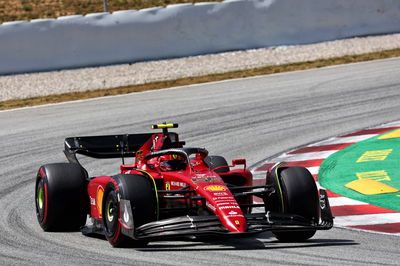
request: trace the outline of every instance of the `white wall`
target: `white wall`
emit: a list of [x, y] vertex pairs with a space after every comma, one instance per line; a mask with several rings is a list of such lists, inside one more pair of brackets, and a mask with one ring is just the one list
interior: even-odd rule
[[37, 20], [5, 23], [0, 24], [0, 74], [39, 71], [132, 62], [146, 60], [195, 55], [233, 50], [257, 48], [270, 46], [302, 44], [359, 36], [400, 32], [400, 1], [396, 0], [256, 0], [252, 1], [236, 0], [217, 3], [184, 4], [140, 10], [119, 11], [111, 14], [102, 13]]

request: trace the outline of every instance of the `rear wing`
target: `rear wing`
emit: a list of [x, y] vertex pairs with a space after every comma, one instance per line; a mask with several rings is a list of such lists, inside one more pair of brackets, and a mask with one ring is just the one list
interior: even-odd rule
[[79, 163], [76, 157], [76, 154], [80, 154], [94, 158], [114, 158], [135, 157], [136, 152], [150, 139], [153, 134], [149, 133], [142, 134], [134, 134], [116, 135], [96, 136], [74, 137], [66, 138], [64, 144], [65, 148], [64, 152], [68, 160], [73, 163]]

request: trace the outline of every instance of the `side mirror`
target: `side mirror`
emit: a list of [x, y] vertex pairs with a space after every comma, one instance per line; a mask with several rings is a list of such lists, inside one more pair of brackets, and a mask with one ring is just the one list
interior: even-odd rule
[[240, 165], [244, 165], [244, 168], [246, 168], [246, 159], [236, 159], [232, 160], [232, 162], [233, 166]]

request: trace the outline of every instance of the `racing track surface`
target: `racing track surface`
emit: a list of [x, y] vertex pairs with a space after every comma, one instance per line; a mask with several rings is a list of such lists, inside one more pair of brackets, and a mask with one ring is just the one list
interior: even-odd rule
[[[313, 239], [305, 243], [278, 243], [268, 232], [252, 238], [220, 240], [154, 242], [144, 249], [114, 249], [106, 241], [85, 237], [78, 233], [45, 233], [39, 228], [34, 211], [34, 177], [39, 166], [45, 163], [63, 161], [63, 139], [68, 136], [138, 132], [147, 132], [150, 125], [156, 122], [178, 122], [181, 126], [176, 130], [190, 146], [207, 147], [211, 154], [223, 154], [228, 160], [238, 157], [247, 157], [249, 165], [274, 154], [314, 141], [378, 124], [400, 119], [400, 58], [364, 63], [193, 86], [71, 103], [0, 112], [0, 167], [1, 171], [0, 194], [0, 264], [89, 265], [115, 263], [119, 265], [133, 264], [160, 265], [218, 265], [239, 264], [254, 265], [278, 263], [297, 265], [354, 265], [373, 264], [398, 265], [399, 237], [339, 229], [318, 232]], [[94, 174], [115, 173], [118, 161], [87, 161], [88, 169], [97, 169]]]

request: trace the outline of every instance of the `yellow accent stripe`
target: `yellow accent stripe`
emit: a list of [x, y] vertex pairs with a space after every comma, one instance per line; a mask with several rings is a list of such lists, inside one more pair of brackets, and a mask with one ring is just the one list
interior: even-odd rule
[[157, 188], [154, 177], [151, 174], [144, 170], [138, 169], [134, 169], [145, 174], [149, 177], [150, 177], [153, 182], [157, 204], [157, 215], [156, 213], [157, 218], [155, 219], [159, 220], [159, 200], [158, 195]]
[[284, 163], [280, 164], [278, 164], [275, 168], [275, 172], [278, 185], [279, 192], [280, 194], [281, 202], [282, 212], [285, 212], [284, 203], [282, 188], [281, 187], [279, 178], [278, 174], [278, 170], [279, 166], [280, 166]]

